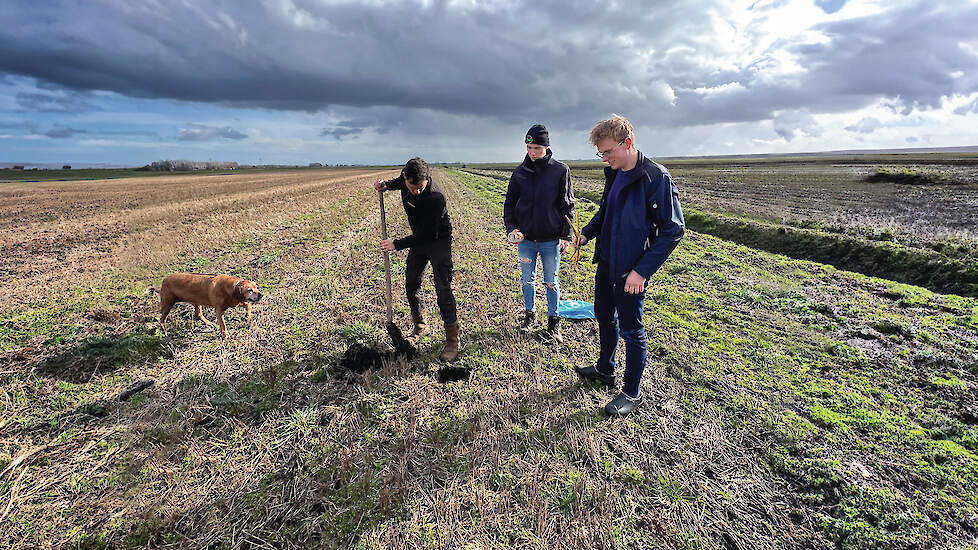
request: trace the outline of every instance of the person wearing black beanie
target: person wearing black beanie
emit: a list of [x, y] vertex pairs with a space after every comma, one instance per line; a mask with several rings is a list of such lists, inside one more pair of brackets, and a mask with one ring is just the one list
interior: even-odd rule
[[546, 148], [550, 145], [549, 133], [546, 127], [541, 124], [534, 124], [528, 131], [525, 138], [525, 142], [528, 144], [532, 144], [542, 146]]
[[537, 255], [543, 265], [548, 309], [548, 323], [546, 333], [558, 343], [562, 342], [557, 311], [559, 299], [559, 285], [558, 276], [561, 254], [570, 247], [571, 229], [568, 219], [573, 219], [575, 202], [569, 167], [553, 158], [548, 130], [543, 124], [533, 124], [525, 135], [526, 155], [522, 163], [514, 170], [509, 183], [504, 204], [504, 222], [509, 242], [518, 247], [524, 303], [521, 329], [530, 331], [535, 319], [535, 288]]

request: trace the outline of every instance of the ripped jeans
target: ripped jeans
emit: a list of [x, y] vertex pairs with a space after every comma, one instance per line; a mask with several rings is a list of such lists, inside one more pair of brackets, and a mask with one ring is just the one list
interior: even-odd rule
[[542, 261], [548, 308], [548, 316], [556, 317], [559, 298], [559, 289], [558, 274], [560, 262], [559, 245], [559, 240], [539, 242], [524, 240], [518, 244], [518, 253], [522, 276], [522, 287], [525, 309], [529, 311], [535, 311], [534, 301], [535, 295], [536, 267], [536, 259], [538, 254]]

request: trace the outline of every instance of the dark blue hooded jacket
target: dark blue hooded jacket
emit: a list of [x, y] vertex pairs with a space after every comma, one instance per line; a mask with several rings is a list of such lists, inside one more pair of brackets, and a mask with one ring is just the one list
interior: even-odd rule
[[618, 207], [612, 219], [613, 228], [612, 235], [599, 235], [606, 213], [606, 200], [618, 171], [609, 167], [605, 168], [606, 183], [604, 187], [598, 212], [581, 232], [589, 241], [598, 238], [593, 261], [598, 262], [602, 248], [610, 247], [610, 274], [615, 278], [625, 277], [632, 269], [647, 279], [658, 270], [683, 237], [686, 229], [678, 195], [678, 190], [666, 168], [647, 158], [639, 151], [637, 164], [631, 181], [627, 182], [618, 198]]

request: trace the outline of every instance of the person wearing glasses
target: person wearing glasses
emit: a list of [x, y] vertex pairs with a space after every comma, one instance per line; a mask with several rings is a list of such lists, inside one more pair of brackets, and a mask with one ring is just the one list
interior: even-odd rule
[[527, 132], [524, 139], [527, 153], [522, 163], [514, 170], [510, 179], [504, 204], [504, 221], [508, 242], [518, 247], [524, 305], [521, 328], [529, 332], [535, 320], [535, 288], [537, 255], [541, 259], [546, 290], [548, 321], [546, 334], [558, 343], [562, 343], [558, 316], [560, 255], [569, 248], [571, 236], [570, 220], [574, 217], [574, 199], [569, 166], [552, 158], [548, 129], [543, 124], [535, 124]]
[[407, 162], [398, 177], [385, 181], [379, 180], [374, 183], [374, 189], [380, 192], [399, 190], [412, 234], [399, 239], [385, 239], [380, 241], [380, 248], [387, 252], [409, 249], [406, 261], [405, 288], [414, 326], [410, 339], [416, 343], [429, 331], [423, 313], [419, 293], [423, 274], [429, 262], [432, 267], [437, 304], [445, 329], [445, 345], [440, 356], [441, 361], [451, 362], [456, 359], [459, 349], [459, 329], [456, 300], [451, 285], [453, 274], [452, 247], [452, 224], [446, 205], [445, 195], [430, 179], [429, 167], [423, 159], [416, 157]]
[[625, 363], [623, 390], [604, 407], [611, 417], [629, 415], [643, 400], [639, 384], [647, 361], [647, 346], [643, 320], [643, 312], [647, 281], [662, 265], [684, 236], [685, 225], [676, 186], [666, 168], [646, 157], [635, 146], [633, 128], [629, 121], [616, 114], [592, 127], [589, 140], [598, 150], [597, 155], [608, 165], [604, 170], [606, 180], [597, 214], [581, 231], [579, 247], [597, 238], [593, 259], [596, 263], [594, 309], [599, 329], [600, 354], [596, 364], [575, 369], [581, 377], [612, 387], [616, 386], [615, 353], [620, 336], [625, 342]]

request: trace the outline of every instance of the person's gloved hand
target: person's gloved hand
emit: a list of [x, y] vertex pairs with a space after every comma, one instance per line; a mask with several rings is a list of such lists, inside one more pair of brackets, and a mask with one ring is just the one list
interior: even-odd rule
[[517, 229], [515, 229], [507, 235], [507, 241], [511, 244], [518, 244], [524, 239], [524, 235]]

